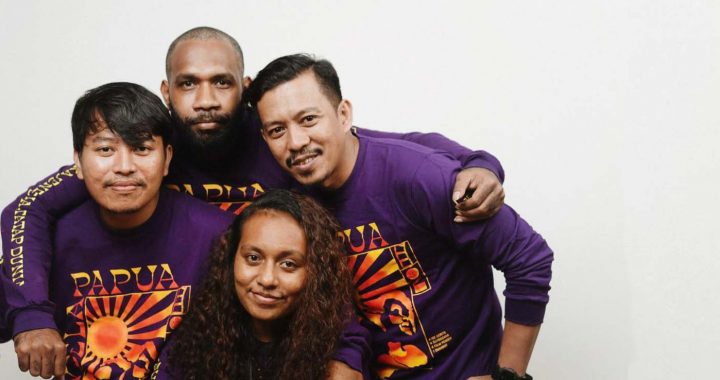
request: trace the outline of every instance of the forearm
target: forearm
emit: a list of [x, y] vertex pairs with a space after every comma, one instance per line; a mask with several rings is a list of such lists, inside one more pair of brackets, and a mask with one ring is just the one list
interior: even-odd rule
[[541, 325], [531, 326], [519, 324], [506, 320], [498, 362], [498, 366], [506, 368], [512, 368], [521, 376], [525, 375]]
[[385, 138], [409, 141], [436, 150], [448, 153], [462, 164], [463, 168], [467, 168], [474, 167], [487, 169], [494, 173], [500, 182], [504, 182], [504, 170], [499, 160], [491, 154], [485, 151], [474, 151], [439, 133], [428, 133], [414, 132], [404, 133], [377, 131], [361, 128], [356, 128], [356, 133], [362, 136], [377, 138]]
[[17, 327], [22, 329], [53, 328], [52, 317], [54, 306], [49, 300], [47, 283], [52, 255], [52, 234], [51, 230], [55, 220], [70, 210], [76, 207], [88, 198], [87, 191], [82, 181], [77, 178], [75, 166], [66, 166], [31, 187], [3, 210], [0, 225], [5, 261], [2, 266], [2, 284], [7, 302], [8, 324], [21, 312], [39, 313], [43, 318], [21, 318], [22, 322], [27, 322], [27, 326], [13, 326], [15, 335], [20, 332]]

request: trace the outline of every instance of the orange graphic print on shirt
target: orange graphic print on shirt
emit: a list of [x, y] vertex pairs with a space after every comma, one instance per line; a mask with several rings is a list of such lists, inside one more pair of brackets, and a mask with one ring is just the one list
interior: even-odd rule
[[[373, 222], [367, 226], [355, 227], [355, 237], [352, 230], [341, 231], [343, 242], [357, 253], [361, 247], [372, 249], [349, 256], [348, 263], [353, 275], [353, 281], [359, 296], [359, 307], [365, 319], [381, 331], [373, 334], [382, 338], [381, 347], [375, 345], [376, 355], [374, 370], [381, 379], [390, 378], [397, 370], [427, 367], [432, 352], [419, 316], [414, 304], [414, 297], [431, 290], [431, 285], [413, 251], [409, 241], [391, 245], [379, 236], [379, 230]], [[369, 236], [361, 241], [358, 238], [361, 234]]]
[[213, 204], [222, 210], [228, 212], [238, 215], [258, 197], [266, 192], [259, 183], [255, 183], [244, 186], [233, 186], [225, 184], [211, 183], [205, 183], [200, 186], [189, 184], [178, 184], [166, 183], [165, 186], [170, 189], [188, 194], [192, 196], [203, 200], [208, 203]]
[[[85, 295], [74, 304], [66, 308], [67, 327], [64, 339], [68, 347], [67, 373], [73, 379], [143, 379], [149, 373], [169, 333], [178, 327], [182, 317], [188, 310], [191, 286], [178, 286], [174, 280], [170, 284], [156, 283], [151, 291], [118, 294], [118, 283], [114, 284], [112, 293], [103, 287], [98, 287], [100, 295]], [[166, 270], [161, 278], [169, 279]], [[167, 264], [162, 264], [163, 268], [169, 271]], [[158, 266], [148, 266], [153, 269]]]

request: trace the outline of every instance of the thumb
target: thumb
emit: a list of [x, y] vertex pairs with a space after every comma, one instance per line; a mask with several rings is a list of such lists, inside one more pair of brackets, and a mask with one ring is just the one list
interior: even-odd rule
[[462, 172], [457, 175], [453, 190], [452, 199], [456, 205], [464, 196], [467, 191], [470, 184], [470, 176], [465, 176]]

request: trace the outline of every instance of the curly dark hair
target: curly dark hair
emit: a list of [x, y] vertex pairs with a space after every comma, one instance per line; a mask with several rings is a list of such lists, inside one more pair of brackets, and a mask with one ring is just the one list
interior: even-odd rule
[[212, 378], [223, 379], [238, 379], [251, 378], [251, 361], [258, 344], [252, 333], [251, 318], [238, 299], [234, 285], [234, 262], [244, 223], [255, 213], [270, 210], [287, 213], [299, 223], [306, 234], [308, 271], [306, 283], [297, 302], [298, 306], [289, 317], [286, 329], [277, 342], [273, 342], [272, 359], [273, 377], [281, 379], [313, 380], [325, 377], [328, 363], [334, 353], [344, 326], [352, 317], [353, 286], [341, 244], [336, 234], [339, 228], [334, 216], [309, 197], [285, 190], [271, 190], [258, 199], [241, 213], [215, 247], [210, 258], [208, 271], [201, 293], [173, 337], [174, 344], [171, 348], [169, 361], [173, 372], [189, 380]]

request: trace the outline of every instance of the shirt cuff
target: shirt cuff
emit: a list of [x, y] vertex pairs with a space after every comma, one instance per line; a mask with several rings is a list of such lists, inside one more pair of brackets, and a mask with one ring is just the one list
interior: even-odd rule
[[501, 166], [497, 160], [490, 160], [486, 158], [474, 154], [462, 161], [462, 169], [471, 168], [483, 168], [488, 170], [492, 172], [498, 179], [501, 184], [504, 183], [504, 171]]
[[546, 306], [546, 304], [538, 302], [516, 300], [505, 298], [505, 319], [518, 324], [533, 326], [541, 324], [543, 322]]
[[52, 314], [36, 310], [25, 310], [16, 313], [13, 319], [12, 326], [13, 337], [20, 333], [31, 330], [47, 328], [58, 330]]

